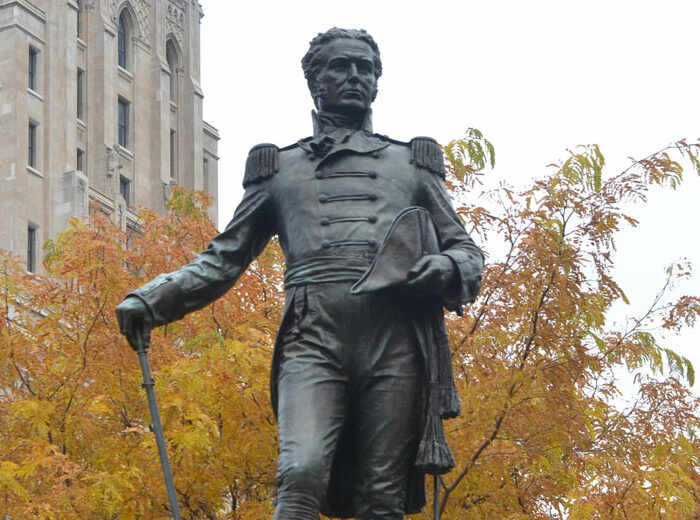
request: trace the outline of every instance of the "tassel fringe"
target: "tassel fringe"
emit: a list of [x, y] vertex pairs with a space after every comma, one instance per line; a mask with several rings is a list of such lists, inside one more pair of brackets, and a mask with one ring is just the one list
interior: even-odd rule
[[456, 389], [452, 384], [448, 386], [442, 386], [440, 390], [439, 406], [440, 412], [440, 417], [443, 419], [447, 419], [454, 418], [460, 415], [461, 411], [461, 404]]
[[455, 462], [449, 446], [446, 442], [440, 442], [434, 440], [430, 441], [421, 441], [416, 460], [416, 466], [427, 473], [435, 475], [448, 473], [455, 466]]
[[435, 347], [437, 359], [436, 361], [438, 374], [439, 395], [438, 400], [440, 417], [447, 419], [457, 417], [461, 412], [461, 406], [458, 393], [454, 381], [452, 362], [452, 356], [447, 336], [443, 331], [445, 330], [443, 316], [439, 313], [437, 326], [435, 328], [436, 341]]
[[438, 405], [440, 390], [435, 385], [431, 385], [429, 393], [428, 409], [426, 415], [425, 427], [422, 438], [419, 444], [415, 465], [420, 469], [430, 474], [443, 474], [449, 472], [455, 465], [454, 459], [450, 448], [445, 439], [442, 421], [439, 415]]

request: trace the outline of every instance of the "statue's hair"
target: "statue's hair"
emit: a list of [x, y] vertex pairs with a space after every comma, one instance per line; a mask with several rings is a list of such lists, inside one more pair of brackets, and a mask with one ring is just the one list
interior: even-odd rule
[[382, 73], [382, 67], [378, 45], [371, 36], [363, 29], [345, 29], [334, 27], [323, 33], [320, 33], [311, 40], [309, 49], [302, 60], [302, 69], [313, 96], [315, 87], [315, 83], [317, 75], [321, 66], [320, 57], [320, 50], [328, 43], [337, 39], [354, 39], [362, 41], [368, 44], [373, 51], [374, 59], [375, 78], [379, 78]]

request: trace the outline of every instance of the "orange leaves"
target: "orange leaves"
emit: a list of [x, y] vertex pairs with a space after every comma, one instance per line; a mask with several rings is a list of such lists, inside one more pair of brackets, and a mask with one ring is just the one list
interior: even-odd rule
[[[167, 216], [144, 212], [142, 234], [126, 236], [99, 212], [92, 213], [90, 225], [76, 221], [47, 247], [46, 277], [28, 275], [10, 259], [3, 258], [0, 285], [0, 346], [0, 440], [4, 446], [0, 461], [0, 510], [12, 518], [99, 519], [168, 519], [167, 502], [136, 357], [117, 330], [114, 308], [126, 293], [156, 274], [178, 268], [206, 246], [216, 229], [205, 217], [207, 200], [202, 194], [174, 190]], [[281, 278], [282, 257], [278, 249], [268, 249], [240, 284], [215, 304], [154, 332], [150, 354], [179, 496], [186, 518], [259, 518], [274, 490], [275, 432], [268, 392], [270, 352], [283, 301]]]
[[[458, 467], [443, 479], [441, 501], [444, 519], [584, 519], [663, 518], [686, 520], [700, 513], [700, 440], [700, 404], [677, 378], [693, 381], [694, 371], [688, 360], [674, 353], [659, 330], [674, 333], [697, 322], [700, 306], [697, 295], [667, 301], [663, 287], [647, 313], [617, 329], [605, 317], [613, 302], [627, 297], [614, 278], [615, 238], [623, 223], [636, 223], [619, 208], [622, 200], [643, 200], [650, 184], [673, 185], [680, 181], [679, 157], [697, 158], [698, 143], [679, 142], [634, 164], [619, 175], [607, 176], [601, 151], [595, 146], [581, 147], [522, 192], [501, 188], [459, 203], [459, 214], [490, 252], [480, 297], [463, 317], [446, 317], [463, 414], [445, 425]], [[126, 293], [159, 273], [175, 270], [204, 248], [216, 230], [205, 217], [207, 200], [200, 195], [174, 190], [167, 215], [144, 212], [141, 233], [127, 236], [96, 212], [89, 226], [78, 222], [48, 245], [47, 278], [27, 274], [9, 258], [0, 262], [0, 439], [0, 510], [13, 518], [154, 520], [168, 517], [164, 489], [136, 358], [117, 331], [113, 309]], [[190, 519], [257, 520], [270, 516], [275, 488], [276, 427], [269, 400], [268, 379], [274, 337], [282, 312], [284, 259], [274, 241], [227, 294], [210, 306], [154, 331], [150, 355], [183, 516]], [[452, 142], [446, 151], [457, 194], [494, 156], [483, 136], [472, 132], [470, 144]], [[682, 263], [669, 271], [667, 286], [684, 282], [690, 269]], [[635, 387], [622, 387], [615, 375], [621, 370], [636, 371]]]
[[[650, 184], [676, 185], [681, 180], [678, 155], [696, 154], [699, 143], [677, 143], [636, 163], [619, 175], [606, 177], [605, 161], [597, 146], [579, 147], [562, 163], [521, 193], [501, 188], [481, 193], [482, 206], [466, 204], [459, 208], [463, 221], [473, 223], [489, 252], [481, 295], [463, 318], [448, 317], [448, 331], [454, 351], [463, 415], [448, 424], [447, 429], [458, 467], [446, 477], [442, 496], [443, 518], [478, 519], [486, 518], [611, 519], [661, 517], [684, 520], [700, 509], [698, 491], [700, 446], [696, 433], [700, 427], [700, 403], [674, 377], [682, 377], [693, 383], [694, 371], [688, 360], [672, 352], [654, 326], [675, 332], [694, 324], [700, 308], [698, 297], [687, 296], [668, 302], [663, 288], [646, 314], [629, 322], [624, 330], [612, 328], [605, 317], [613, 301], [627, 298], [613, 277], [615, 237], [623, 222], [636, 223], [619, 208], [622, 200], [642, 200]], [[666, 372], [672, 377], [658, 381], [641, 375], [633, 389], [624, 388], [625, 406], [621, 401], [622, 389], [615, 375], [618, 370]], [[682, 282], [689, 270], [682, 264], [669, 273], [668, 285]]]

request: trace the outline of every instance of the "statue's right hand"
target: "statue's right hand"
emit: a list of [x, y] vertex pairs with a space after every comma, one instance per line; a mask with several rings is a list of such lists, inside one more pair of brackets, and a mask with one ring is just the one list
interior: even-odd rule
[[151, 311], [142, 300], [134, 296], [127, 296], [116, 308], [116, 312], [121, 333], [125, 335], [131, 347], [135, 350], [139, 350], [148, 348], [150, 344], [150, 333], [153, 326], [153, 319]]

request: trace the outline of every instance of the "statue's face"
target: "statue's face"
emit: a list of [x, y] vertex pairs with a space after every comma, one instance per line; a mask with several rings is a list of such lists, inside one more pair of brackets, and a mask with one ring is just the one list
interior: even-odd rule
[[319, 110], [349, 114], [364, 112], [369, 108], [377, 93], [377, 83], [373, 58], [374, 54], [370, 46], [363, 41], [352, 39], [337, 39], [331, 41], [324, 46], [320, 55], [323, 64], [316, 78], [316, 97]]

